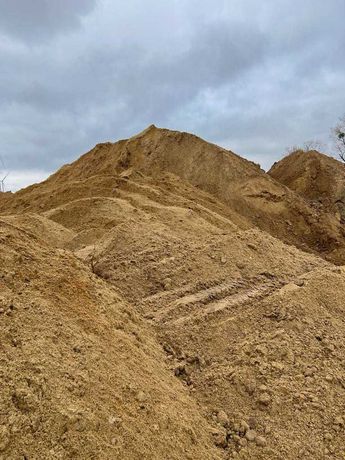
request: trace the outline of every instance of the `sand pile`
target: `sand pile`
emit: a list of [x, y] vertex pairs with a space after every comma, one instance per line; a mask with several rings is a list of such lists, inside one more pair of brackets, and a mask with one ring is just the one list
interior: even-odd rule
[[315, 151], [296, 151], [273, 165], [269, 173], [272, 177], [298, 193], [305, 198], [311, 201], [314, 206], [319, 207], [321, 206], [328, 211], [336, 214], [341, 222], [345, 223], [345, 164], [333, 158]]
[[[0, 407], [8, 420], [2, 429], [5, 449], [4, 459], [26, 454], [26, 458], [165, 459], [331, 459], [344, 457], [345, 373], [343, 363], [345, 328], [345, 271], [330, 261], [344, 261], [342, 224], [329, 207], [315, 206], [311, 198], [278, 182], [250, 162], [194, 136], [153, 127], [129, 140], [99, 145], [72, 164], [65, 166], [46, 181], [1, 200], [4, 263], [1, 294], [5, 305], [0, 321], [4, 321], [6, 355], [1, 372], [8, 388]], [[22, 400], [34, 398], [33, 409], [20, 409]], [[32, 356], [40, 371], [28, 364]], [[55, 419], [64, 421], [56, 428]]]
[[208, 408], [209, 418], [217, 421], [223, 427], [225, 458], [268, 459], [340, 459], [344, 454], [345, 375], [343, 365], [345, 341], [344, 309], [345, 301], [345, 273], [343, 269], [324, 268], [297, 277], [294, 281], [284, 282], [267, 274], [259, 276], [224, 281], [217, 285], [204, 285], [151, 297], [143, 301], [146, 316], [154, 322], [161, 335], [161, 341], [172, 362], [171, 369], [186, 385], [197, 400]]
[[1, 364], [0, 369], [0, 458], [4, 460], [31, 459], [157, 459], [205, 458], [214, 460], [218, 455], [213, 444], [211, 429], [202, 416], [202, 411], [191, 399], [182, 386], [166, 367], [163, 353], [153, 338], [152, 331], [143, 324], [132, 307], [119, 297], [115, 290], [98, 278], [71, 253], [61, 250], [53, 250], [30, 234], [0, 219], [0, 248], [1, 252], [0, 289]]
[[41, 215], [33, 213], [25, 213], [23, 214], [18, 214], [0, 217], [2, 221], [23, 229], [33, 237], [43, 241], [47, 244], [56, 248], [63, 248], [75, 237], [74, 232], [59, 224]]
[[55, 174], [41, 184], [30, 187], [16, 194], [0, 206], [0, 212], [40, 212], [49, 210], [78, 199], [109, 196], [116, 196], [119, 191], [126, 189], [128, 182], [145, 186], [150, 182], [166, 191], [169, 180], [175, 184], [179, 195], [189, 198], [185, 193], [183, 184], [187, 184], [200, 191], [213, 197], [214, 203], [225, 205], [227, 216], [245, 222], [247, 226], [255, 226], [286, 242], [293, 244], [301, 248], [316, 251], [331, 260], [340, 263], [345, 259], [345, 240], [343, 228], [336, 216], [313, 206], [306, 200], [268, 175], [256, 165], [228, 151], [190, 134], [161, 129], [151, 126], [142, 133], [128, 140], [111, 143], [100, 144], [71, 165], [64, 166]]

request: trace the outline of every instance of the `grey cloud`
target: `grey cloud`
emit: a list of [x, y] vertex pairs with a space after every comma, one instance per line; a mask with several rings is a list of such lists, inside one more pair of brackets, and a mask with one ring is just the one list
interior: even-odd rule
[[[33, 52], [33, 60], [26, 54], [17, 57], [17, 68], [22, 68], [14, 84], [9, 72], [7, 82], [8, 90], [5, 94], [5, 105], [12, 99], [16, 101], [18, 113], [23, 106], [25, 118], [18, 116], [17, 121], [27, 124], [26, 116], [41, 128], [32, 126], [31, 130], [35, 133], [34, 137], [30, 136], [29, 144], [33, 146], [32, 151], [26, 146], [25, 152], [16, 154], [12, 161], [17, 166], [21, 165], [39, 167], [54, 130], [56, 119], [60, 122], [64, 131], [63, 120], [69, 120], [68, 125], [75, 130], [81, 118], [82, 126], [87, 127], [90, 138], [93, 130], [102, 135], [114, 137], [115, 129], [123, 126], [126, 135], [131, 135], [134, 129], [139, 129], [152, 120], [160, 124], [168, 122], [169, 114], [193, 98], [205, 88], [221, 85], [230, 78], [236, 78], [247, 67], [253, 66], [263, 52], [262, 37], [258, 37], [254, 47], [245, 54], [241, 53], [239, 36], [248, 34], [220, 22], [204, 28], [202, 33], [195, 32], [187, 49], [173, 58], [165, 57], [159, 59], [149, 50], [142, 49], [138, 46], [126, 47], [115, 46], [109, 50], [98, 49], [90, 50], [87, 56], [63, 63], [57, 62], [53, 59], [45, 60], [46, 56], [40, 52]], [[51, 155], [49, 160], [52, 166], [56, 165], [55, 159], [61, 162], [65, 157], [54, 152], [55, 147], [50, 145]], [[75, 150], [80, 141], [80, 136], [75, 145], [65, 144], [60, 138], [58, 146], [63, 153], [69, 148]], [[93, 111], [97, 116], [97, 120], [93, 120], [93, 126], [87, 126], [87, 114], [92, 116]], [[68, 131], [68, 138], [78, 139], [76, 132], [70, 136]], [[10, 66], [14, 66], [14, 59], [10, 57]], [[29, 74], [30, 78], [23, 78], [24, 74]], [[3, 61], [4, 68], [9, 66]]]
[[[0, 148], [8, 164], [15, 170], [35, 170], [52, 171], [65, 162], [70, 161], [98, 142], [130, 136], [150, 123], [193, 132], [262, 163], [266, 167], [280, 156], [286, 147], [313, 138], [328, 142], [329, 129], [344, 110], [345, 33], [342, 22], [343, 1], [324, 2], [307, 0], [294, 11], [287, 0], [267, 1], [261, 6], [254, 0], [237, 0], [212, 2], [208, 0], [174, 0], [167, 5], [148, 0], [145, 5], [137, 0], [130, 0], [124, 4], [103, 0], [91, 11], [96, 2], [76, 2], [66, 9], [68, 18], [60, 20], [58, 14], [53, 27], [37, 33], [30, 29], [33, 41], [47, 34], [30, 48], [17, 40], [23, 31], [12, 21], [0, 18], [0, 29], [11, 30], [13, 41], [9, 37], [0, 44]], [[77, 28], [81, 15], [89, 14], [81, 28]], [[73, 35], [55, 34], [75, 27]], [[171, 17], [172, 27], [166, 22]]]
[[95, 0], [9, 0], [0, 0], [0, 32], [18, 39], [28, 41], [36, 41], [49, 38], [60, 32], [67, 31], [79, 26], [81, 18], [90, 13], [95, 6]]

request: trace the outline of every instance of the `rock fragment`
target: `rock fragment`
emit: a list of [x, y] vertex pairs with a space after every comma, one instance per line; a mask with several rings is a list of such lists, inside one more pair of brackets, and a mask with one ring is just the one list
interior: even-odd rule
[[139, 391], [137, 394], [136, 398], [138, 402], [143, 403], [147, 400], [147, 398], [144, 392], [143, 391]]
[[246, 447], [248, 443], [246, 438], [240, 438], [239, 445], [242, 447]]
[[229, 423], [229, 418], [225, 411], [221, 410], [217, 413], [217, 422], [224, 427], [226, 427]]
[[251, 430], [251, 429], [246, 432], [245, 437], [249, 442], [254, 442], [257, 436], [257, 434], [255, 430]]
[[335, 417], [334, 421], [334, 425], [339, 426], [344, 426], [344, 421], [343, 417], [339, 416], [338, 416], [336, 417]]
[[255, 429], [257, 425], [257, 420], [253, 417], [249, 417], [248, 422], [249, 428], [251, 429]]
[[271, 401], [271, 396], [267, 393], [262, 393], [259, 397], [258, 401], [260, 405], [265, 406], [265, 407], [269, 406], [269, 405]]
[[263, 447], [267, 445], [267, 442], [265, 437], [261, 436], [257, 436], [255, 440], [256, 445], [260, 447]]
[[243, 420], [240, 423], [239, 432], [245, 434], [249, 429], [250, 428], [247, 422]]
[[165, 290], [167, 290], [171, 289], [172, 285], [172, 281], [171, 278], [168, 277], [163, 280], [163, 286]]
[[225, 448], [227, 445], [227, 433], [225, 429], [223, 428], [215, 428], [211, 430], [215, 445], [218, 447], [220, 447]]
[[327, 441], [331, 441], [333, 438], [332, 434], [328, 432], [326, 432], [324, 436], [324, 439]]

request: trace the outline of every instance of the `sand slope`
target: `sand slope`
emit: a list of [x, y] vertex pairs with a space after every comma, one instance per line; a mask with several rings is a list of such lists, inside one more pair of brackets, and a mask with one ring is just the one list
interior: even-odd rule
[[333, 158], [315, 151], [296, 151], [273, 165], [269, 172], [271, 176], [299, 194], [312, 202], [314, 206], [321, 206], [325, 209], [337, 215], [343, 224], [345, 220], [345, 164]]
[[344, 420], [345, 270], [332, 264], [344, 262], [342, 222], [331, 207], [314, 205], [314, 198], [281, 177], [273, 178], [251, 162], [189, 134], [151, 127], [129, 140], [100, 144], [72, 164], [63, 167], [46, 181], [0, 200], [2, 259], [0, 285], [2, 345], [5, 352], [0, 371], [6, 390], [0, 398], [0, 409], [4, 422], [0, 430], [0, 458], [31, 458], [159, 459], [331, 459], [344, 457]]
[[185, 184], [206, 193], [209, 201], [213, 199], [216, 204], [225, 205], [225, 213], [233, 220], [241, 221], [248, 226], [255, 226], [286, 242], [291, 243], [301, 248], [316, 251], [333, 261], [340, 263], [345, 259], [344, 232], [343, 227], [335, 215], [311, 205], [308, 201], [267, 174], [256, 165], [228, 151], [207, 142], [190, 134], [151, 127], [133, 138], [115, 143], [100, 144], [72, 164], [64, 166], [55, 174], [41, 184], [24, 189], [0, 204], [0, 212], [38, 212], [50, 210], [58, 206], [80, 198], [100, 196], [115, 196], [118, 191], [126, 188], [128, 181], [146, 185], [150, 181], [165, 189], [175, 186], [177, 194], [190, 198], [183, 189]]
[[0, 458], [5, 460], [30, 459], [144, 459], [218, 458], [212, 442], [211, 428], [202, 416], [202, 412], [167, 368], [162, 350], [155, 341], [154, 334], [138, 317], [134, 309], [119, 296], [116, 291], [95, 275], [69, 252], [51, 249], [28, 233], [0, 219], [0, 246], [2, 261], [0, 275], [0, 325], [1, 329], [0, 406]]

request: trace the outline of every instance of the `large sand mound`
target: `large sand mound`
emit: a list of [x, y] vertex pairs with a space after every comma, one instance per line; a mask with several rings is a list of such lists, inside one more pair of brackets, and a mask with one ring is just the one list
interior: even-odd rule
[[343, 366], [344, 340], [345, 270], [332, 264], [344, 260], [342, 224], [331, 208], [318, 207], [300, 190], [291, 190], [243, 158], [191, 135], [152, 127], [129, 140], [99, 145], [72, 164], [63, 167], [46, 181], [7, 197], [0, 204], [4, 216], [1, 225], [4, 260], [2, 283], [5, 358], [0, 371], [7, 384], [0, 408], [5, 417], [2, 432], [4, 458], [36, 458], [211, 459], [341, 459], [344, 454], [345, 375]]
[[167, 175], [183, 182], [179, 194], [186, 196], [185, 184], [204, 192], [218, 204], [225, 205], [227, 215], [231, 214], [232, 220], [245, 222], [247, 226], [255, 226], [285, 241], [301, 248], [319, 252], [331, 260], [341, 263], [345, 258], [345, 241], [343, 229], [335, 215], [318, 209], [293, 191], [275, 180], [256, 165], [226, 150], [209, 143], [191, 134], [161, 129], [151, 126], [142, 133], [130, 139], [112, 143], [100, 144], [72, 164], [65, 166], [43, 183], [23, 190], [6, 200], [0, 207], [0, 213], [29, 211], [37, 212], [46, 211], [80, 198], [103, 196], [115, 196], [118, 191], [126, 187], [129, 180], [135, 183], [146, 185], [149, 180], [167, 190]]
[[315, 151], [302, 151], [298, 150], [273, 165], [269, 173], [274, 178], [299, 194], [312, 202], [314, 206], [321, 206], [325, 209], [336, 214], [341, 222], [345, 223], [345, 164], [333, 158]]

